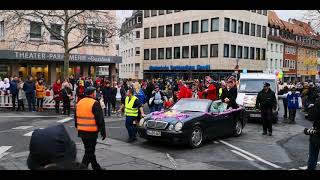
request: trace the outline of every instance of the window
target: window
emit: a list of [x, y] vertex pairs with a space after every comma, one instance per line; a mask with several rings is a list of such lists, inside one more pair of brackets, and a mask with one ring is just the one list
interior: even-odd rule
[[262, 37], [265, 38], [266, 38], [266, 26], [262, 26]]
[[282, 63], [282, 59], [280, 59], [279, 69], [280, 68], [284, 67], [283, 66]]
[[170, 47], [168, 48], [166, 48], [166, 59], [172, 59], [172, 48]]
[[224, 44], [224, 57], [229, 57], [229, 44]]
[[140, 47], [135, 47], [135, 56], [140, 56]]
[[255, 13], [256, 11], [257, 10], [252, 10], [250, 11]]
[[198, 45], [194, 45], [196, 46], [191, 46], [191, 58], [198, 58], [199, 57], [198, 54]]
[[189, 34], [190, 32], [190, 23], [188, 22], [184, 22], [183, 25], [183, 32], [184, 36], [185, 34]]
[[257, 25], [257, 37], [261, 37], [261, 25]]
[[200, 54], [201, 52], [200, 56], [201, 58], [205, 58], [208, 57], [208, 45], [201, 45], [200, 48]]
[[151, 16], [157, 16], [157, 10], [151, 10]]
[[144, 49], [144, 60], [149, 60], [150, 58], [150, 53], [149, 49]]
[[50, 32], [50, 39], [53, 40], [57, 40], [61, 39], [61, 31], [62, 25], [56, 24], [51, 24], [51, 28], [50, 26], [52, 32]]
[[244, 50], [244, 59], [248, 59], [249, 57], [249, 47], [246, 47], [245, 45]]
[[230, 30], [230, 18], [225, 18], [224, 21], [224, 31], [229, 32]]
[[158, 48], [158, 59], [164, 59], [164, 48]]
[[273, 66], [274, 68], [273, 59], [270, 59], [270, 68], [273, 69], [274, 69]]
[[199, 31], [199, 21], [192, 21], [192, 33], [198, 33]]
[[189, 58], [189, 46], [183, 46], [182, 49], [182, 58]]
[[150, 31], [149, 28], [144, 28], [144, 39], [149, 39], [150, 35]]
[[166, 37], [172, 36], [172, 25], [166, 25]]
[[140, 39], [140, 31], [136, 31], [136, 35], [135, 33], [136, 39]]
[[238, 21], [238, 32], [239, 34], [243, 34], [243, 21]]
[[180, 59], [181, 55], [180, 54], [180, 47], [174, 47], [174, 59]]
[[150, 10], [144, 10], [144, 18], [150, 17]]
[[158, 11], [159, 15], [164, 15], [164, 10], [160, 10]]
[[256, 48], [256, 60], [260, 60], [260, 48]]
[[265, 60], [266, 58], [266, 49], [262, 48], [262, 55], [261, 60]]
[[106, 39], [105, 34], [105, 30], [100, 29], [96, 28], [88, 28], [88, 41], [91, 42], [96, 43], [100, 43], [104, 44]]
[[174, 10], [174, 12], [180, 12], [182, 10]]
[[219, 31], [219, 18], [212, 18], [211, 21], [211, 31]]
[[142, 22], [142, 18], [143, 17], [139, 16], [137, 18], [137, 23], [141, 23]]
[[266, 16], [267, 16], [267, 10], [262, 10], [262, 14]]
[[251, 36], [255, 36], [256, 32], [255, 34], [255, 29], [256, 25], [252, 23], [251, 24]]
[[174, 24], [174, 36], [179, 36], [181, 33], [181, 27], [180, 23], [176, 23], [178, 24]]
[[210, 47], [210, 57], [218, 57], [218, 44], [211, 44]]
[[4, 25], [4, 21], [0, 21], [0, 37], [4, 37], [5, 33]]
[[231, 45], [231, 58], [236, 58], [236, 45]]
[[231, 32], [236, 33], [237, 29], [237, 21], [233, 19], [232, 18], [231, 25]]
[[41, 23], [39, 22], [30, 22], [30, 38], [39, 38], [37, 39], [41, 38], [42, 34], [41, 36]]
[[249, 35], [250, 30], [249, 29], [249, 23], [247, 22], [245, 22], [245, 32], [244, 30], [245, 35]]
[[158, 37], [161, 38], [159, 37], [164, 37], [164, 26], [159, 26], [158, 29]]
[[278, 44], [275, 44], [275, 52], [278, 52]]
[[255, 51], [254, 52], [254, 47], [250, 47], [250, 59], [254, 59]]
[[131, 58], [133, 55], [133, 47], [131, 50]]
[[242, 59], [242, 55], [243, 47], [242, 46], [238, 46], [237, 53], [237, 58], [238, 58]]
[[151, 60], [156, 60], [157, 56], [157, 51], [156, 53], [157, 49], [151, 49]]
[[166, 10], [166, 14], [171, 14], [172, 12], [172, 10]]
[[272, 53], [273, 51], [273, 44], [271, 43], [270, 45], [271, 49], [270, 47]]
[[203, 33], [204, 32], [208, 32], [208, 24], [209, 26], [208, 22], [209, 24], [208, 19], [204, 19], [206, 20], [201, 20], [201, 32]]
[[151, 38], [156, 38], [157, 36], [157, 27], [151, 27]]
[[257, 10], [258, 15], [259, 14], [262, 14], [262, 10]]

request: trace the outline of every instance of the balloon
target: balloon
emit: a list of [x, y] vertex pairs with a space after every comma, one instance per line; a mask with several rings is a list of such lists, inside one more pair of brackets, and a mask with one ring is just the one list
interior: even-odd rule
[[279, 71], [277, 69], [276, 74], [277, 77], [279, 75]]

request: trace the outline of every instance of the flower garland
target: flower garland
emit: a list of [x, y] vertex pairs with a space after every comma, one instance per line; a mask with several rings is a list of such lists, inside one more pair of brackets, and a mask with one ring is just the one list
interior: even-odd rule
[[185, 119], [189, 117], [190, 117], [190, 115], [182, 113], [178, 113], [174, 111], [170, 111], [166, 112], [162, 111], [156, 111], [158, 112], [154, 112], [151, 114], [153, 119], [157, 120], [161, 120], [167, 118], [174, 118], [180, 121], [181, 120]]

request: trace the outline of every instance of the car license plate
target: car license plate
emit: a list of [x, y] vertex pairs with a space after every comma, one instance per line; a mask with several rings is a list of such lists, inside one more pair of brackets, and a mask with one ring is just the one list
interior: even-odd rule
[[260, 118], [261, 116], [261, 114], [250, 114], [250, 117], [256, 117]]
[[161, 132], [159, 131], [147, 130], [147, 135], [154, 136], [161, 136]]

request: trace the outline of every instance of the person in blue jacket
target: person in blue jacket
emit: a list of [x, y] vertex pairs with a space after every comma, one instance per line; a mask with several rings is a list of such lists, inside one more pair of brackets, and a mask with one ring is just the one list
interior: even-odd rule
[[299, 91], [296, 91], [296, 87], [293, 87], [289, 93], [288, 91], [287, 98], [288, 102], [289, 116], [289, 124], [295, 124], [296, 110], [301, 108], [301, 97]]
[[27, 82], [26, 80], [23, 86], [23, 89], [25, 92], [29, 108], [29, 111], [36, 112], [35, 105], [35, 84], [32, 77], [33, 76], [29, 76]]
[[16, 100], [18, 100], [18, 77], [15, 76], [11, 82], [10, 80], [10, 85], [9, 89], [12, 96], [12, 102], [13, 106], [12, 110], [14, 111], [16, 107]]

